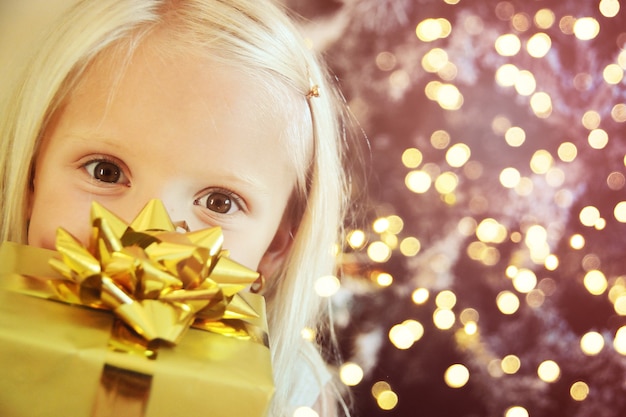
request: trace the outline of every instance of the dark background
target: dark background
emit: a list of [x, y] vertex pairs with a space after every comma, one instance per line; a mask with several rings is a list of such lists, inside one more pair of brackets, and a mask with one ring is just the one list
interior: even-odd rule
[[[288, 0], [287, 4], [304, 17], [303, 26], [316, 49], [323, 51], [369, 144], [372, 171], [367, 180], [369, 206], [359, 199], [354, 207], [366, 213], [367, 223], [361, 227], [369, 240], [363, 249], [346, 253], [342, 290], [334, 296], [337, 328], [344, 358], [362, 367], [365, 377], [353, 388], [356, 416], [544, 417], [551, 416], [626, 416], [626, 357], [614, 347], [615, 336], [626, 320], [613, 305], [626, 290], [626, 225], [615, 218], [614, 207], [625, 199], [625, 87], [619, 77], [626, 67], [626, 4], [611, 18], [599, 9], [620, 3], [603, 1], [493, 1], [461, 0], [452, 5], [440, 0]], [[551, 100], [550, 112], [536, 114], [531, 105], [531, 96], [495, 82], [496, 71], [507, 63], [532, 74], [537, 85], [532, 92], [547, 93]], [[464, 99], [459, 110], [447, 110], [425, 95], [428, 84], [437, 81], [455, 86]], [[390, 328], [409, 319], [420, 322], [425, 334], [407, 349], [398, 349], [389, 339]], [[424, 42], [416, 36], [416, 25], [429, 18], [445, 18], [451, 29], [449, 36]], [[437, 294], [454, 294], [454, 326], [440, 330], [434, 323]], [[446, 51], [452, 72], [428, 72], [421, 61], [434, 47]], [[434, 184], [424, 193], [411, 192], [405, 184], [405, 176], [412, 170], [427, 171]], [[600, 32], [591, 40], [578, 39], [571, 24], [584, 16], [596, 19]], [[450, 388], [443, 376], [452, 364], [464, 364], [470, 378], [461, 388]], [[527, 42], [536, 33], [546, 33], [552, 44], [546, 55], [533, 58], [526, 49]], [[451, 167], [445, 157], [448, 149], [459, 142], [468, 146], [472, 155], [462, 167]], [[391, 410], [382, 410], [371, 390], [380, 380], [398, 397]], [[474, 226], [492, 218], [506, 233], [503, 239], [480, 239]], [[495, 50], [496, 38], [513, 33], [520, 41], [520, 51], [504, 57]], [[537, 224], [544, 233], [544, 256], [533, 260], [526, 239]], [[595, 296], [584, 286], [585, 275], [592, 270], [601, 271], [608, 287]], [[386, 241], [392, 254], [385, 262], [374, 262], [366, 256], [369, 243]], [[495, 301], [503, 290], [515, 295], [521, 306], [512, 314], [502, 314]], [[582, 353], [581, 338], [590, 331], [599, 334], [605, 345], [598, 353]], [[558, 380], [549, 383], [538, 378], [538, 365], [549, 359], [559, 364]], [[538, 283], [530, 288], [516, 290], [511, 277], [521, 269], [532, 271]], [[402, 219], [403, 230], [375, 232], [373, 221], [391, 216]], [[516, 168], [525, 187], [509, 188], [502, 185], [499, 174], [506, 168]], [[438, 191], [433, 182], [445, 172], [454, 174], [459, 181], [454, 191]], [[408, 237], [416, 237], [422, 246], [416, 255], [403, 255], [397, 243]], [[406, 148], [418, 148], [423, 158], [418, 167], [408, 168], [401, 161]], [[521, 146], [509, 146], [504, 136], [508, 127], [520, 127], [526, 135]], [[538, 150], [551, 156], [547, 170], [531, 170], [531, 160]], [[582, 209], [589, 206], [598, 209], [600, 220], [586, 227], [579, 218]], [[573, 161], [560, 159], [559, 147], [566, 142], [576, 145], [577, 155]], [[608, 143], [596, 150], [589, 142], [590, 133], [608, 135]], [[589, 394], [575, 401], [570, 390], [579, 381], [587, 385]], [[414, 289], [428, 289], [429, 299], [421, 305], [411, 301]], [[463, 330], [469, 312], [478, 317], [476, 333]], [[606, 80], [603, 74], [609, 64], [617, 64], [618, 81]], [[501, 360], [510, 355], [519, 361], [519, 368], [505, 371]], [[376, 276], [383, 271], [393, 276], [392, 285], [379, 285]], [[578, 233], [585, 239], [584, 247], [574, 250], [569, 239]], [[449, 142], [431, 139], [439, 129], [448, 133]], [[537, 16], [554, 15], [551, 25], [535, 21]], [[559, 262], [556, 268], [542, 261], [548, 253]]]

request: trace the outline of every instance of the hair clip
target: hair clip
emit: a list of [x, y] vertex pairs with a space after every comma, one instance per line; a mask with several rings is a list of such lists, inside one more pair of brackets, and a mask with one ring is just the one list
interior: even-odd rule
[[312, 97], [319, 97], [319, 88], [317, 84], [313, 84], [310, 89], [306, 95], [306, 98], [309, 99]]

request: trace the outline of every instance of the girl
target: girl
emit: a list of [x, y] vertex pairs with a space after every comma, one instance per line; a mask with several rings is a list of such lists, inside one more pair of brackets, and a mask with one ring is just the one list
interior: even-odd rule
[[276, 391], [271, 410], [271, 416], [290, 416], [298, 406], [314, 406], [321, 415], [337, 415], [340, 399], [315, 342], [306, 341], [301, 335], [304, 328], [320, 329], [324, 317], [322, 300], [312, 291], [317, 278], [336, 272], [332, 248], [336, 244], [349, 191], [343, 170], [342, 101], [331, 85], [326, 72], [279, 8], [264, 0], [84, 0], [68, 11], [44, 43], [3, 112], [0, 124], [0, 187], [2, 206], [1, 239], [53, 248], [55, 228], [61, 226], [86, 241], [90, 201], [95, 200], [129, 221], [150, 198], [161, 198], [175, 221], [184, 220], [192, 230], [215, 225], [221, 226], [232, 258], [264, 274]]

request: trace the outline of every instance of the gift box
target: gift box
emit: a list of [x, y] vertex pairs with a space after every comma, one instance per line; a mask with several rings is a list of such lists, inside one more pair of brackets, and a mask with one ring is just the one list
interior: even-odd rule
[[[57, 252], [4, 242], [0, 251], [0, 416], [140, 416], [144, 417], [177, 416], [265, 416], [274, 390], [267, 338], [263, 297], [240, 290], [255, 276], [228, 260], [221, 248], [221, 242], [210, 239], [208, 255], [186, 248], [171, 222], [155, 230], [153, 222], [140, 227], [150, 231], [144, 233], [138, 225], [146, 216], [128, 226], [117, 219], [103, 224], [97, 215], [94, 219], [94, 237], [91, 247], [81, 251], [74, 240], [64, 247], [57, 239]], [[206, 236], [193, 235], [193, 245], [205, 248]], [[146, 242], [140, 255], [136, 254], [137, 242]], [[155, 248], [154, 242], [164, 243], [163, 248]], [[61, 231], [62, 240], [69, 237]]]

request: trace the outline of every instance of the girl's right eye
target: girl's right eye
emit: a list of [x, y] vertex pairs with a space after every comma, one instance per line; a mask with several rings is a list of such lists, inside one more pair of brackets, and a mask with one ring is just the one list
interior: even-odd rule
[[91, 177], [96, 180], [101, 182], [113, 184], [122, 183], [128, 183], [127, 179], [122, 169], [114, 162], [107, 160], [94, 160], [85, 164], [84, 168]]

